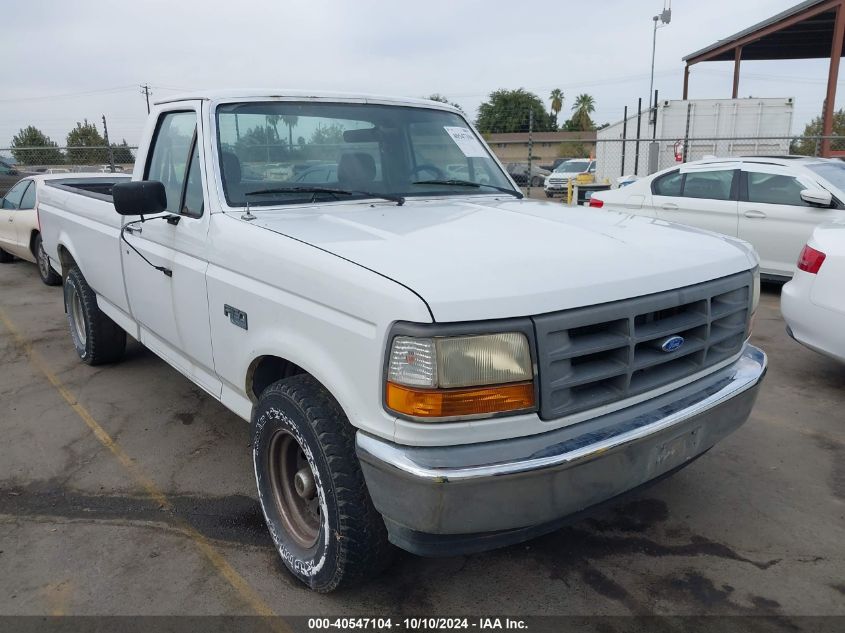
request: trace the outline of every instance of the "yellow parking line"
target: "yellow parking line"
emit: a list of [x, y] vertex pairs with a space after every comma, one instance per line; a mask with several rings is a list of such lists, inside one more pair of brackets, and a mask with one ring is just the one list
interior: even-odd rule
[[[11, 334], [16, 344], [24, 353], [32, 365], [40, 371], [61, 396], [92, 432], [102, 445], [110, 451], [148, 495], [165, 509], [173, 511], [173, 507], [166, 496], [123, 449], [103, 428], [73, 394], [50, 369], [28, 340], [23, 336], [2, 308], [0, 308], [0, 321]], [[276, 616], [276, 614], [247, 582], [226, 560], [201, 533], [184, 521], [180, 521], [179, 530], [190, 538], [217, 571], [235, 590], [240, 596], [259, 616]], [[290, 631], [284, 625], [281, 630]]]

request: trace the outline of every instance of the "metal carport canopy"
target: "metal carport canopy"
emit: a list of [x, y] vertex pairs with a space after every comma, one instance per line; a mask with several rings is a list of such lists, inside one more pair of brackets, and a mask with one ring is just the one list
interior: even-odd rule
[[[734, 72], [732, 98], [737, 98], [740, 74], [740, 60], [768, 60], [830, 58], [827, 92], [824, 111], [823, 136], [831, 136], [839, 61], [843, 53], [843, 36], [845, 32], [845, 0], [806, 0], [806, 1], [722, 40], [684, 57], [685, 67], [683, 91], [683, 99], [688, 99], [689, 68], [693, 64], [710, 61], [734, 61]], [[822, 155], [830, 155], [830, 140], [822, 140]]]

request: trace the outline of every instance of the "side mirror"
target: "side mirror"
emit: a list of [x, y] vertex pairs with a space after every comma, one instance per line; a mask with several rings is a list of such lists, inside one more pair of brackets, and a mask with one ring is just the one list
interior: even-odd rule
[[116, 212], [121, 215], [147, 215], [164, 212], [167, 208], [166, 190], [162, 182], [156, 181], [132, 181], [116, 183], [112, 187], [113, 202]]
[[828, 191], [820, 188], [818, 189], [805, 189], [800, 192], [801, 199], [811, 205], [822, 207], [830, 207], [832, 203], [832, 194]]

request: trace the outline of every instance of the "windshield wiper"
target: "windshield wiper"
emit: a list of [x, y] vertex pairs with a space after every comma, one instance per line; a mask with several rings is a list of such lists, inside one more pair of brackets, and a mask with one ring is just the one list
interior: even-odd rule
[[[295, 186], [297, 187], [271, 188], [247, 192], [245, 196], [282, 194], [289, 193], [311, 193], [313, 194], [326, 193], [334, 195], [336, 199], [339, 195], [361, 195], [373, 198], [379, 198], [394, 202], [399, 206], [403, 205], [405, 201], [404, 197], [398, 195], [356, 190], [349, 190], [321, 187], [307, 187]], [[314, 195], [310, 201], [314, 202]]]
[[414, 185], [436, 185], [459, 186], [465, 186], [477, 188], [484, 187], [491, 188], [512, 195], [521, 200], [524, 196], [522, 193], [509, 188], [499, 186], [486, 183], [482, 183], [465, 180], [455, 179], [436, 180], [426, 180], [413, 182]]

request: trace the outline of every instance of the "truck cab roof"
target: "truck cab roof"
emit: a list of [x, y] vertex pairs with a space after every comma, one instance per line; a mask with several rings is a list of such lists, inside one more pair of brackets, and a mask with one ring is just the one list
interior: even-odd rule
[[191, 100], [218, 101], [257, 100], [287, 100], [368, 102], [421, 107], [430, 107], [458, 112], [457, 108], [445, 103], [425, 99], [362, 93], [351, 93], [328, 91], [274, 88], [244, 89], [200, 91], [170, 97], [156, 101], [154, 105], [158, 105]]

